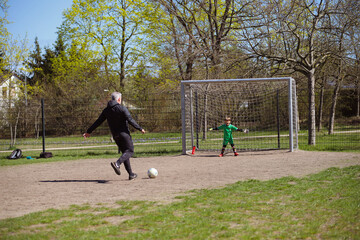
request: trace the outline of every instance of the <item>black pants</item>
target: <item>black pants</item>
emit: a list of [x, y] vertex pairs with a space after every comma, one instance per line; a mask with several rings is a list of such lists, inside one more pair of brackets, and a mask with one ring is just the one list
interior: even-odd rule
[[113, 136], [114, 140], [116, 143], [118, 147], [118, 151], [119, 153], [121, 152], [122, 153], [121, 157], [117, 160], [118, 165], [121, 165], [119, 164], [124, 163], [125, 168], [129, 175], [132, 175], [133, 173], [131, 168], [130, 159], [132, 156], [134, 152], [134, 147], [131, 136], [127, 133], [125, 133], [123, 132], [116, 136]]

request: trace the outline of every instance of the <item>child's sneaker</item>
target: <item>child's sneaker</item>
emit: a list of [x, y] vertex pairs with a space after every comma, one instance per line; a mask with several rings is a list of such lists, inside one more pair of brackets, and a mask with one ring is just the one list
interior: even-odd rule
[[239, 155], [236, 151], [234, 154], [234, 156], [238, 156]]
[[219, 157], [223, 157], [223, 156], [222, 152], [220, 155], [219, 153]]

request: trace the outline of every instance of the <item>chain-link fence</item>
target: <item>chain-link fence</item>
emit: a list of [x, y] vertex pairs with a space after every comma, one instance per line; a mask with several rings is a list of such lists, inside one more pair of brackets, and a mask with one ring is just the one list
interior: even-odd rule
[[[44, 113], [44, 120], [46, 143], [57, 147], [70, 146], [84, 146], [88, 144], [98, 144], [98, 142], [84, 141], [81, 136], [97, 118], [109, 100], [109, 95], [102, 98], [92, 98], [90, 94], [88, 98], [72, 98], [68, 99], [57, 97], [44, 99], [44, 108], [42, 108], [41, 99], [17, 100], [0, 100], [0, 152], [18, 147], [29, 149], [34, 148], [41, 148], [42, 142], [42, 109]], [[181, 103], [180, 90], [147, 93], [138, 97], [123, 95], [123, 103], [129, 110], [135, 120], [150, 134], [134, 138], [134, 142], [173, 142], [181, 154]], [[323, 110], [323, 129], [317, 132], [317, 147], [324, 145], [324, 150], [341, 149], [360, 150], [360, 118], [355, 116], [353, 107], [348, 104], [341, 102], [338, 106], [334, 134], [328, 135], [326, 122], [329, 117], [328, 110]], [[298, 88], [297, 94], [298, 98], [300, 131], [299, 132], [299, 149], [306, 149], [307, 143], [307, 105], [306, 100], [307, 90]], [[92, 136], [103, 136], [101, 144], [113, 143], [106, 122], [93, 132]], [[344, 98], [339, 101], [349, 101], [349, 94], [343, 94]], [[329, 109], [327, 104], [324, 109]], [[236, 144], [241, 148], [241, 143]]]

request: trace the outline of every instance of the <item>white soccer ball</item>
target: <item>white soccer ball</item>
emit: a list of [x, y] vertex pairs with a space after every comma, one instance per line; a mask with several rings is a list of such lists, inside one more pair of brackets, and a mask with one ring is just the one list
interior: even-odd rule
[[158, 172], [157, 169], [153, 168], [150, 168], [147, 173], [149, 177], [150, 178], [154, 178], [158, 176]]

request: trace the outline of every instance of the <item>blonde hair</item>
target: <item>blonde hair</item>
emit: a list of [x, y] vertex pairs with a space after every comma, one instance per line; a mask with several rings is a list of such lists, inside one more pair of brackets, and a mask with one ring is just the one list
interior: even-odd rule
[[225, 121], [231, 121], [231, 118], [229, 117], [225, 117]]

